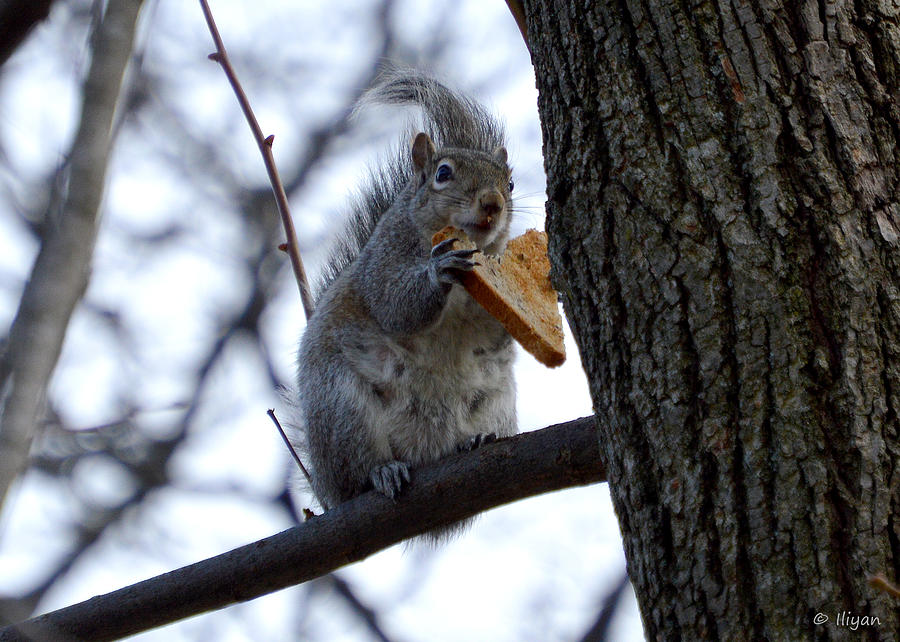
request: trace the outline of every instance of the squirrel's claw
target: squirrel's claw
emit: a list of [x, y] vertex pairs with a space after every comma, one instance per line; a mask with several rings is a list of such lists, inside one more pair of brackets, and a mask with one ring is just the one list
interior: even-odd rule
[[408, 464], [395, 460], [374, 468], [370, 474], [370, 479], [376, 491], [394, 500], [401, 491], [404, 484], [408, 484], [411, 479]]
[[459, 241], [459, 238], [451, 237], [440, 242], [433, 246], [431, 250], [431, 257], [433, 258], [442, 254], [452, 249], [453, 244]]
[[464, 442], [460, 443], [457, 447], [457, 452], [469, 452], [483, 445], [497, 441], [498, 438], [496, 433], [490, 432], [492, 433], [479, 433], [472, 436]]
[[478, 251], [477, 249], [455, 250], [449, 249], [454, 239], [448, 239], [432, 247], [429, 269], [432, 274], [432, 278], [439, 283], [449, 286], [459, 282], [459, 273], [473, 270], [479, 264], [470, 258]]
[[433, 246], [431, 250], [431, 258], [433, 259], [445, 255], [459, 256], [460, 257], [469, 258], [479, 251], [478, 249], [468, 249], [452, 250], [453, 243], [458, 241], [460, 239], [454, 238], [449, 238]]

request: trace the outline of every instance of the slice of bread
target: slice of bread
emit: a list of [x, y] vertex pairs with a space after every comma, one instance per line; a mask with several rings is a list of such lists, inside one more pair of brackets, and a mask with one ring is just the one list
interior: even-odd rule
[[[498, 259], [479, 252], [472, 257], [479, 264], [473, 271], [461, 273], [461, 283], [471, 296], [496, 318], [521, 345], [544, 365], [555, 368], [565, 361], [562, 322], [558, 309], [556, 292], [550, 284], [546, 233], [531, 229], [523, 235], [509, 241], [504, 254]], [[450, 238], [457, 238], [452, 249], [475, 249], [475, 244], [459, 229], [448, 225], [431, 237], [433, 245]]]

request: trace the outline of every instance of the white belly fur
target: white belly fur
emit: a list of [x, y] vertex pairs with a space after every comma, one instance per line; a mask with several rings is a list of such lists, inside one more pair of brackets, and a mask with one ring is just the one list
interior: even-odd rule
[[359, 394], [370, 397], [364, 404], [369, 425], [378, 450], [392, 458], [414, 465], [433, 460], [454, 451], [471, 436], [481, 433], [497, 433], [500, 437], [515, 433], [515, 389], [512, 379], [513, 343], [507, 332], [459, 287], [454, 286], [440, 320], [421, 334], [398, 341], [384, 334], [375, 345], [369, 345], [350, 357], [360, 381]]

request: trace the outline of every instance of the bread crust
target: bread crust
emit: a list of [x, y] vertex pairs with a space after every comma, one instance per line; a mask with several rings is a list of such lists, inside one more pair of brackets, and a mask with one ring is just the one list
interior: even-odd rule
[[[547, 237], [545, 233], [532, 229], [508, 242], [505, 252], [499, 259], [479, 252], [472, 257], [479, 264], [472, 271], [461, 273], [460, 282], [470, 295], [504, 326], [511, 336], [540, 362], [549, 367], [557, 367], [565, 361], [562, 323], [557, 304], [557, 294], [550, 282], [549, 275], [550, 267], [547, 252]], [[452, 249], [475, 249], [475, 245], [462, 230], [448, 225], [432, 237], [432, 246], [451, 238], [457, 239]]]

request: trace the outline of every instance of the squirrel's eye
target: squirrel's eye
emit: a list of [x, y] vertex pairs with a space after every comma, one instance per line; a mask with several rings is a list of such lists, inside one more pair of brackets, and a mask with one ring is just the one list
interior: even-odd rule
[[441, 164], [438, 168], [435, 175], [435, 181], [438, 183], [443, 183], [453, 178], [453, 171], [450, 165], [446, 164]]
[[508, 191], [511, 193], [514, 189], [515, 185], [513, 180], [511, 179], [508, 184]]

